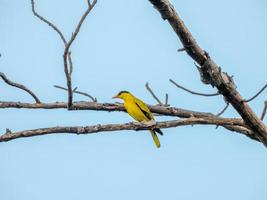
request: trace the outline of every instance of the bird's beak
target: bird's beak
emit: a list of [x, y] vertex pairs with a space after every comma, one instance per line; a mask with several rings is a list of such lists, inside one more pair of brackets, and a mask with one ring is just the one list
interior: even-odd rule
[[116, 95], [112, 97], [112, 99], [119, 98], [118, 95]]

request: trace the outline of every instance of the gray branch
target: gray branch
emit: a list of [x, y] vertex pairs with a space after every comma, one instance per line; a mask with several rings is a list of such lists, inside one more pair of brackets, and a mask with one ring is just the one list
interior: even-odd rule
[[178, 14], [175, 10], [172, 4], [167, 0], [149, 0], [152, 5], [158, 10], [164, 20], [167, 20], [179, 38], [183, 45], [186, 50], [187, 54], [200, 65], [201, 76], [204, 83], [212, 86], [217, 88], [219, 93], [223, 95], [227, 101], [231, 104], [244, 120], [251, 130], [256, 133], [258, 138], [263, 144], [267, 145], [267, 128], [263, 122], [259, 118], [244, 100], [237, 90], [233, 80], [231, 76], [224, 72], [222, 72], [221, 68], [211, 59], [207, 52], [202, 49], [198, 44]]
[[66, 78], [67, 86], [68, 90], [68, 109], [72, 109], [73, 96], [72, 83], [71, 76], [73, 69], [73, 65], [71, 55], [70, 48], [72, 44], [76, 38], [84, 21], [88, 15], [97, 3], [97, 0], [95, 0], [91, 3], [89, 0], [87, 1], [88, 5], [88, 7], [84, 13], [81, 17], [69, 41], [66, 40], [63, 34], [56, 25], [55, 25], [46, 19], [36, 12], [35, 8], [35, 4], [34, 0], [31, 0], [32, 11], [34, 15], [35, 16], [48, 25], [59, 35], [65, 46], [63, 55], [64, 71]]
[[[152, 113], [160, 115], [176, 117], [185, 118], [191, 118], [192, 116], [195, 118], [206, 118], [213, 119], [216, 121], [226, 118], [217, 117], [210, 113], [193, 111], [179, 108], [171, 107], [166, 107], [158, 105], [148, 105], [148, 106]], [[68, 109], [68, 103], [64, 102], [47, 103], [35, 104], [16, 102], [6, 102], [0, 101], [0, 108], [10, 108], [33, 109]], [[73, 110], [81, 110], [104, 111], [112, 112], [116, 111], [122, 111], [126, 112], [124, 107], [121, 105], [110, 103], [105, 103], [87, 102], [82, 101], [78, 102], [73, 102]], [[246, 136], [255, 135], [243, 122], [243, 120], [239, 119], [231, 118], [235, 125], [227, 125], [223, 127], [229, 130], [234, 131], [246, 135]]]
[[208, 94], [196, 92], [186, 88], [180, 85], [171, 79], [168, 80], [177, 87], [185, 91], [194, 95], [209, 97], [216, 96], [220, 95], [221, 94], [217, 92], [217, 93]]
[[9, 85], [20, 89], [25, 91], [33, 97], [36, 102], [37, 103], [41, 103], [41, 102], [37, 96], [30, 90], [25, 86], [21, 84], [16, 83], [8, 79], [4, 73], [0, 72], [0, 76], [4, 81], [5, 83]]
[[[101, 124], [90, 126], [68, 127], [56, 127], [44, 128], [14, 132], [7, 130], [6, 133], [0, 136], [0, 142], [9, 141], [17, 138], [39, 136], [49, 134], [58, 134], [62, 133], [81, 134], [88, 134], [100, 132], [105, 132], [127, 130], [133, 130], [137, 131], [144, 130], [148, 130], [154, 128], [162, 128], [160, 129], [182, 126], [202, 124], [206, 125], [227, 126], [240, 125], [240, 121], [235, 120], [231, 119], [226, 119], [204, 118], [199, 118], [191, 117], [186, 119], [159, 122], [150, 125], [133, 122], [124, 124], [115, 124], [99, 125]], [[252, 133], [248, 129], [247, 133], [249, 134], [247, 136], [254, 139], [258, 141], [257, 137], [254, 137]], [[243, 129], [247, 128], [242, 127]]]

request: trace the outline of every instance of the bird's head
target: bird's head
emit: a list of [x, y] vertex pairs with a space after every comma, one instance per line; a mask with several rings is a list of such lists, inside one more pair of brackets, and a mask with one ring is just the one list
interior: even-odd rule
[[124, 100], [128, 98], [130, 95], [131, 97], [131, 93], [127, 91], [120, 91], [118, 94], [111, 98], [115, 99], [113, 98], [118, 98]]

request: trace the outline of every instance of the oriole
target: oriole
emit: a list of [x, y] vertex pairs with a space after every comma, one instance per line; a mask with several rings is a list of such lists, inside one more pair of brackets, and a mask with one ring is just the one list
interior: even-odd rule
[[[122, 91], [112, 98], [118, 98], [123, 100], [124, 102], [124, 106], [128, 114], [132, 117], [139, 122], [153, 122], [154, 120], [154, 118], [151, 112], [148, 107], [144, 102], [137, 98], [129, 92], [127, 91]], [[161, 135], [163, 135], [163, 132], [159, 129], [158, 128], [150, 130], [151, 134], [156, 146], [159, 148], [160, 146], [160, 142], [157, 136], [156, 132], [160, 134]]]

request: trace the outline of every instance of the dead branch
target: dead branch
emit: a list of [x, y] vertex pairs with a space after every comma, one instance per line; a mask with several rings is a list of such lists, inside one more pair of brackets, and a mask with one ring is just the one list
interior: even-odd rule
[[267, 106], [267, 101], [265, 101], [264, 104], [264, 108], [261, 116], [261, 120], [263, 120], [266, 114]]
[[[16, 132], [12, 132], [9, 130], [4, 134], [0, 138], [0, 142], [13, 140], [14, 139], [24, 137], [31, 137], [35, 136], [42, 135], [57, 133], [86, 134], [108, 131], [133, 130], [137, 131], [144, 130], [148, 130], [152, 128], [170, 128], [179, 126], [194, 125], [198, 124], [209, 125], [226, 126], [239, 125], [239, 123], [235, 124], [235, 120], [229, 119], [225, 119], [203, 118], [196, 118], [192, 117], [187, 119], [177, 120], [158, 122], [155, 124], [150, 124], [152, 125], [137, 123], [135, 122], [123, 124], [115, 124], [99, 125], [101, 124], [91, 126], [69, 127], [56, 127], [28, 130]], [[253, 137], [253, 135], [248, 135], [249, 137]], [[257, 137], [252, 139], [254, 139], [258, 141]]]
[[169, 106], [168, 102], [169, 96], [167, 92], [165, 95], [165, 106]]
[[249, 102], [253, 100], [258, 96], [267, 88], [267, 84], [265, 84], [265, 86], [258, 92], [252, 97], [249, 99], [243, 101], [245, 102]]
[[49, 26], [56, 31], [56, 32], [60, 37], [66, 47], [67, 43], [66, 40], [63, 34], [56, 25], [55, 25], [51, 22], [46, 19], [37, 13], [35, 9], [35, 4], [34, 0], [31, 0], [31, 5], [33, 14], [38, 18]]
[[[214, 117], [215, 121], [216, 120], [222, 119], [217, 117], [210, 113], [203, 112], [199, 112], [188, 110], [172, 107], [168, 107], [156, 105], [148, 105], [149, 109], [155, 114], [184, 118], [189, 118], [193, 116], [196, 118], [210, 118]], [[65, 102], [45, 103], [35, 104], [16, 102], [6, 102], [0, 101], [0, 108], [9, 108], [32, 109], [67, 109], [68, 104]], [[87, 102], [81, 101], [79, 102], [73, 102], [73, 110], [82, 110], [105, 111], [111, 112], [115, 111], [124, 111], [125, 113], [125, 108], [119, 104], [105, 103]], [[253, 131], [250, 130], [244, 125], [242, 120], [231, 118], [236, 122], [234, 123], [239, 125], [232, 126], [224, 126], [227, 130], [238, 132], [242, 134], [249, 135], [254, 135]]]
[[204, 96], [209, 97], [221, 95], [217, 92], [218, 93], [207, 94], [203, 93], [195, 92], [184, 87], [180, 85], [171, 79], [168, 80], [175, 85], [177, 87], [181, 89], [194, 95]]
[[[71, 58], [69, 58], [69, 63], [68, 62], [69, 49], [76, 38], [84, 21], [88, 15], [94, 7], [97, 2], [97, 0], [94, 0], [92, 4], [88, 0], [88, 7], [87, 9], [81, 17], [76, 28], [67, 44], [66, 45], [64, 51], [63, 58], [64, 66], [64, 70], [67, 82], [68, 92], [68, 109], [72, 109], [73, 94], [71, 78], [71, 74], [73, 70], [72, 61], [71, 63]], [[69, 64], [70, 63], [71, 65], [70, 70], [68, 65]]]
[[229, 106], [229, 101], [228, 103], [227, 101], [225, 107], [222, 109], [223, 110], [219, 112], [216, 116], [218, 117], [222, 115], [227, 109]]
[[267, 145], [267, 128], [264, 123], [260, 120], [254, 112], [249, 106], [245, 101], [244, 103], [242, 97], [237, 90], [233, 80], [231, 76], [226, 73], [221, 71], [221, 69], [210, 57], [207, 52], [202, 49], [198, 44], [175, 10], [172, 4], [167, 0], [149, 0], [153, 5], [160, 13], [163, 19], [168, 21], [171, 26], [176, 33], [183, 45], [186, 49], [187, 54], [200, 65], [201, 74], [204, 83], [207, 83], [218, 89], [219, 93], [223, 95], [227, 101], [231, 104], [244, 120], [247, 125], [255, 132], [260, 141]]
[[149, 83], [147, 82], [145, 86], [146, 88], [155, 100], [157, 101], [159, 105], [164, 105], [155, 94], [151, 88], [149, 87]]
[[[73, 89], [73, 93], [76, 93], [87, 97], [93, 101], [93, 102], [97, 102], [97, 99], [91, 95], [87, 93], [83, 92], [77, 90], [77, 87]], [[54, 87], [62, 90], [68, 91], [68, 89], [61, 86], [55, 85], [54, 86]]]
[[[184, 118], [184, 119], [160, 122], [150, 125], [137, 123], [115, 124], [100, 125], [72, 127], [53, 127], [13, 132], [7, 129], [6, 133], [0, 136], [0, 142], [7, 141], [18, 138], [57, 133], [86, 134], [107, 131], [132, 130], [138, 131], [141, 130], [147, 130], [153, 128], [170, 128], [180, 126], [193, 125], [197, 124], [221, 126], [231, 131], [237, 132], [247, 136], [254, 140], [262, 142], [266, 145], [266, 128], [264, 124], [258, 124], [257, 117], [255, 118], [252, 111], [245, 103], [240, 101], [241, 97], [237, 92], [234, 84], [232, 78], [225, 73], [213, 62], [207, 53], [200, 48], [188, 30], [185, 26], [172, 6], [167, 0], [149, 0], [160, 12], [163, 18], [168, 20], [181, 40], [184, 47], [182, 51], [186, 51], [200, 66], [198, 69], [204, 83], [208, 83], [218, 88], [218, 93], [214, 94], [208, 94], [208, 96], [223, 95], [227, 101], [227, 105], [221, 113], [225, 111], [230, 102], [240, 114], [243, 119], [229, 118], [224, 118], [216, 116], [210, 113], [192, 111], [173, 107], [166, 107], [157, 97], [147, 83], [146, 87], [150, 93], [156, 100], [160, 104], [155, 106], [149, 105], [150, 110], [154, 113], [162, 115]], [[31, 0], [32, 11], [35, 16], [55, 30], [59, 35], [65, 46], [63, 55], [64, 67], [67, 83], [67, 88], [56, 86], [55, 87], [68, 91], [68, 102], [41, 103], [38, 98], [30, 91], [23, 89], [29, 93], [34, 97], [35, 96], [36, 104], [16, 102], [8, 102], [0, 101], [0, 108], [13, 108], [36, 109], [59, 109], [80, 110], [113, 111], [126, 111], [122, 105], [107, 103], [96, 103], [96, 99], [86, 93], [77, 90], [77, 88], [72, 89], [71, 75], [73, 70], [70, 48], [77, 36], [84, 21], [97, 2], [97, 0], [91, 1], [87, 0], [88, 8], [81, 17], [68, 43], [61, 31], [53, 24], [37, 13], [34, 6], [34, 0]], [[77, 93], [88, 97], [95, 102], [73, 102], [73, 93]], [[190, 93], [205, 96], [207, 94], [197, 93], [187, 89], [170, 80], [172, 83]], [[8, 81], [12, 83], [15, 88], [14, 83], [8, 80], [5, 76], [1, 76], [5, 82]], [[266, 112], [267, 103], [265, 101], [265, 108], [262, 115], [263, 119]], [[165, 104], [168, 104], [168, 94], [166, 94]], [[237, 106], [241, 102], [242, 106]], [[242, 112], [240, 109], [246, 109]], [[252, 116], [245, 116], [249, 114]]]
[[41, 103], [41, 102], [37, 96], [30, 90], [25, 86], [21, 84], [16, 83], [8, 79], [4, 73], [0, 72], [0, 76], [4, 81], [5, 83], [9, 85], [20, 89], [25, 91], [33, 97], [36, 103]]
[[76, 38], [84, 21], [97, 2], [97, 0], [95, 0], [91, 3], [89, 0], [87, 1], [88, 5], [88, 7], [84, 13], [81, 17], [69, 41], [67, 42], [63, 34], [59, 29], [59, 28], [36, 12], [35, 8], [35, 4], [34, 0], [31, 0], [32, 10], [33, 14], [42, 21], [48, 25], [54, 30], [58, 33], [63, 42], [65, 46], [63, 56], [64, 67], [64, 71], [66, 78], [67, 85], [68, 91], [68, 109], [72, 109], [73, 94], [71, 76], [73, 69], [73, 65], [71, 57], [71, 52], [69, 51], [72, 44]]
[[[167, 107], [156, 105], [148, 105], [149, 109], [154, 113], [161, 114], [159, 115], [173, 116], [183, 118], [189, 118], [190, 116], [199, 117], [211, 117], [215, 116], [211, 113], [205, 112], [200, 112], [183, 109], [179, 108], [171, 107]], [[3, 108], [10, 108], [31, 109], [67, 109], [67, 103], [65, 102], [42, 103], [36, 104], [17, 102], [12, 102], [0, 101], [0, 109]], [[73, 110], [83, 110], [104, 111], [125, 111], [125, 107], [121, 104], [107, 103], [100, 103], [83, 101], [79, 101], [77, 102], [73, 102]]]
[[72, 75], [73, 69], [73, 64], [71, 56], [71, 52], [69, 51], [68, 55], [68, 59], [69, 71], [70, 75]]

